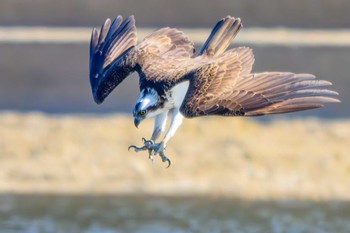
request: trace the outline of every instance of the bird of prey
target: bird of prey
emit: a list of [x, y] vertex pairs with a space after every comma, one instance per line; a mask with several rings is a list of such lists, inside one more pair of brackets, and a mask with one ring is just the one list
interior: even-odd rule
[[[241, 19], [228, 16], [220, 20], [212, 30], [207, 40], [195, 56], [194, 45], [180, 30], [167, 27], [152, 32], [137, 44], [136, 26], [134, 16], [129, 16], [125, 20], [119, 15], [113, 22], [107, 18], [99, 33], [95, 27], [92, 31], [90, 50], [90, 82], [95, 102], [99, 104], [132, 72], [136, 71], [139, 76], [140, 95], [133, 109], [134, 123], [136, 127], [146, 118], [155, 117], [154, 131], [149, 141], [143, 138], [143, 146], [129, 146], [137, 151], [148, 151], [150, 159], [155, 155], [159, 155], [170, 167], [170, 159], [166, 156], [164, 151], [167, 143], [181, 124], [184, 118], [189, 118], [212, 115], [229, 116], [257, 116], [269, 114], [286, 113], [322, 107], [325, 103], [338, 102], [338, 93], [324, 88], [331, 85], [330, 81], [316, 80], [313, 74], [298, 74], [286, 72], [274, 72], [252, 73], [252, 68], [254, 61], [254, 56], [251, 49], [247, 47], [240, 47], [226, 50], [242, 27]], [[170, 126], [165, 135], [164, 139], [157, 143], [157, 140], [165, 129], [168, 113], [172, 113]]]

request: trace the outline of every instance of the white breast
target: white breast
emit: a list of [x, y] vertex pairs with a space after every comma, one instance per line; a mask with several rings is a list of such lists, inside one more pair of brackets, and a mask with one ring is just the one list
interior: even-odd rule
[[170, 91], [169, 102], [172, 102], [173, 108], [180, 108], [182, 104], [189, 87], [189, 81], [185, 81], [183, 82], [182, 82], [173, 87]]
[[[148, 113], [147, 117], [153, 117], [163, 113], [167, 112], [172, 109], [179, 109], [181, 106], [186, 94], [189, 87], [189, 81], [185, 81], [178, 84], [172, 88], [167, 92], [166, 93], [167, 99], [165, 103], [163, 108], [158, 108], [157, 110]], [[139, 100], [139, 101], [142, 105], [142, 107], [146, 107], [150, 105], [154, 104], [155, 99], [154, 95], [147, 96], [143, 96], [141, 92], [141, 96]]]

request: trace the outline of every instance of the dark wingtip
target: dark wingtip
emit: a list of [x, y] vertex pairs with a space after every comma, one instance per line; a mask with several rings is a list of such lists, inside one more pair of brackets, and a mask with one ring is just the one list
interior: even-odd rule
[[[122, 56], [127, 56], [126, 53], [132, 49], [136, 44], [136, 28], [134, 24], [134, 16], [132, 15], [123, 21], [123, 17], [119, 15], [111, 23], [111, 19], [106, 19], [99, 32], [95, 27], [92, 31], [90, 50], [90, 83], [94, 100], [97, 104], [101, 104], [109, 94], [119, 83], [125, 79], [133, 68], [133, 64], [128, 63], [117, 66], [112, 66], [112, 63], [116, 64], [117, 59]], [[118, 75], [115, 75], [120, 69], [122, 74]]]
[[92, 91], [93, 98], [96, 104], [101, 104], [104, 100], [106, 98], [102, 96], [100, 92], [101, 92], [98, 87], [99, 86], [98, 83], [98, 75], [95, 76], [97, 77], [92, 77], [90, 74], [90, 78]]
[[101, 100], [97, 97], [94, 96], [94, 99], [95, 103], [99, 105], [102, 104], [103, 100]]
[[105, 98], [101, 98], [101, 94], [100, 96], [96, 91], [93, 91], [93, 98], [95, 102], [95, 103], [99, 105], [103, 103], [104, 99]]

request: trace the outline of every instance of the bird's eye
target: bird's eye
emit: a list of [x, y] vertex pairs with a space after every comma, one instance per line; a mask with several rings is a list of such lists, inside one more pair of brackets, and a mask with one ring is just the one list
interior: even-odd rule
[[146, 111], [144, 110], [140, 111], [139, 114], [140, 116], [144, 116], [146, 113]]

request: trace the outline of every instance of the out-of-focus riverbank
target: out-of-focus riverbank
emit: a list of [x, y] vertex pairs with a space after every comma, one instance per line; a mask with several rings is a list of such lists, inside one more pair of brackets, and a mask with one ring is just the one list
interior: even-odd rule
[[153, 125], [151, 120], [145, 121], [139, 129], [134, 128], [132, 120], [129, 116], [119, 115], [94, 115], [56, 116], [37, 113], [28, 113], [2, 112], [0, 116], [0, 192], [19, 193], [103, 194], [144, 194], [167, 195], [221, 195], [239, 198], [299, 198], [316, 200], [329, 199], [350, 200], [350, 120], [322, 121], [314, 118], [287, 120], [277, 120], [267, 123], [261, 123], [252, 119], [234, 118], [220, 118], [216, 117], [185, 120], [183, 125], [168, 145], [167, 154], [172, 160], [172, 165], [168, 170], [158, 157], [153, 166], [145, 153], [128, 152], [127, 147], [131, 144], [141, 144], [141, 138], [150, 136]]
[[[172, 25], [177, 27], [182, 26], [201, 27], [214, 24], [217, 20], [229, 14], [243, 19], [244, 25], [249, 27], [256, 26], [272, 27], [284, 25], [289, 27], [318, 28], [336, 28], [349, 26], [349, 19], [348, 10], [350, 6], [350, 2], [346, 0], [337, 0], [333, 1], [323, 0], [318, 0], [316, 5], [304, 0], [285, 1], [267, 0], [263, 1], [229, 0], [207, 1], [194, 0], [190, 2], [185, 0], [173, 1], [168, 0], [164, 1], [152, 0], [147, 1], [127, 0], [105, 0], [102, 2], [90, 0], [85, 1], [77, 0], [69, 0], [55, 1], [41, 0], [23, 1], [19, 2], [11, 0], [2, 0], [0, 3], [0, 25], [18, 25], [81, 26], [100, 25], [102, 20], [106, 17], [114, 17], [120, 14], [124, 16], [133, 14], [136, 18], [138, 27], [143, 26], [164, 26]], [[157, 9], [156, 13], [153, 9]]]
[[[0, 109], [15, 111], [38, 111], [50, 113], [76, 114], [83, 113], [108, 113], [119, 112], [130, 113], [135, 102], [139, 96], [138, 79], [136, 73], [125, 80], [106, 100], [103, 105], [97, 107], [92, 98], [88, 70], [88, 43], [76, 44], [0, 44], [0, 68], [1, 72], [0, 99]], [[307, 111], [289, 115], [296, 117], [315, 116], [325, 118], [339, 118], [350, 117], [350, 93], [347, 89], [350, 85], [350, 80], [348, 76], [348, 67], [350, 63], [350, 46], [340, 47], [320, 47], [308, 46], [304, 47], [272, 46], [260, 46], [252, 45], [256, 60], [253, 71], [257, 72], [272, 71], [288, 71], [298, 73], [312, 73], [319, 79], [330, 81], [335, 85], [329, 88], [340, 93], [341, 104], [333, 104], [315, 111]], [[259, 33], [250, 38], [256, 38], [264, 35]], [[247, 44], [235, 44], [234, 46], [247, 46]]]

